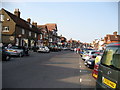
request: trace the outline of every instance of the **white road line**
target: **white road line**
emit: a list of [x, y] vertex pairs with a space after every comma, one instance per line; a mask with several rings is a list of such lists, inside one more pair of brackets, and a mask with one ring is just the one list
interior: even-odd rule
[[79, 71], [82, 72], [87, 72], [89, 71], [81, 70]]
[[93, 80], [87, 79], [83, 79], [83, 81], [91, 81]]

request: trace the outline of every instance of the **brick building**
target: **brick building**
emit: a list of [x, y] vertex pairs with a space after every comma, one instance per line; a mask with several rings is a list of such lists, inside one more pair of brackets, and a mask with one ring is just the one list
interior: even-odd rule
[[2, 21], [2, 40], [3, 44], [7, 44], [10, 43], [14, 45], [26, 46], [30, 47], [32, 46], [36, 46], [36, 45], [38, 41], [38, 36], [41, 32], [40, 31], [35, 25], [31, 24], [31, 19], [29, 18], [28, 17], [27, 21], [21, 18], [20, 17], [20, 13], [19, 9], [15, 9], [14, 14], [13, 14], [6, 10], [2, 8], [0, 11], [0, 15], [1, 19], [0, 21]]

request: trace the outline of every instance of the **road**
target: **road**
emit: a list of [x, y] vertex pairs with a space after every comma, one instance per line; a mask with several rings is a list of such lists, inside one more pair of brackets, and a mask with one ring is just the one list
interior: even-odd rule
[[2, 83], [3, 88], [95, 88], [95, 81], [92, 77], [91, 74], [92, 70], [87, 68], [83, 63], [85, 63], [81, 59], [80, 55], [77, 54], [71, 51], [62, 51], [60, 52], [41, 53], [33, 52], [31, 52], [31, 55], [20, 58], [16, 57], [12, 58], [11, 61], [3, 62], [2, 65], [2, 71], [3, 69], [2, 78], [3, 78]]

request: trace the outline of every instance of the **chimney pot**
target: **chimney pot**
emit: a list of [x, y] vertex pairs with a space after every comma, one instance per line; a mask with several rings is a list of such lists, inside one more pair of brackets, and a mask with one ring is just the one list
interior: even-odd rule
[[29, 17], [27, 20], [28, 23], [31, 23], [31, 19]]
[[19, 9], [15, 9], [14, 14], [15, 15], [20, 18], [20, 13]]
[[113, 32], [113, 35], [117, 35], [117, 32]]
[[37, 27], [37, 22], [34, 22], [34, 26]]
[[34, 25], [34, 21], [33, 20], [32, 25]]

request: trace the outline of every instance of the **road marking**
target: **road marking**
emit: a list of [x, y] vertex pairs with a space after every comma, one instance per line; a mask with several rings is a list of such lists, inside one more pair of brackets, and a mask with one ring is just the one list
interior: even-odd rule
[[89, 71], [81, 70], [79, 71], [82, 72], [87, 72]]
[[91, 81], [93, 80], [87, 79], [82, 80], [85, 81]]
[[93, 80], [88, 79], [84, 79], [80, 78], [79, 82], [81, 83], [82, 82], [91, 82]]

